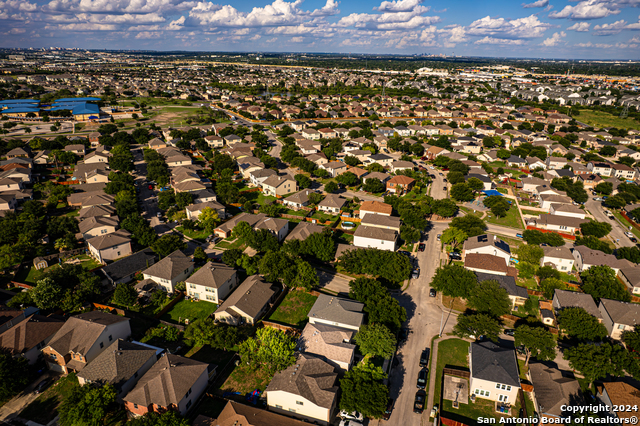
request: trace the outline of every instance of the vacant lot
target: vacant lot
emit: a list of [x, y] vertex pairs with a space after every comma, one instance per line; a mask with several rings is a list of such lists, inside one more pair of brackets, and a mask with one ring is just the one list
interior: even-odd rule
[[612, 127], [628, 129], [629, 128], [640, 130], [640, 123], [632, 118], [621, 119], [616, 115], [612, 115], [605, 112], [585, 110], [581, 110], [579, 116], [574, 117], [578, 121], [583, 122], [595, 127], [601, 128], [602, 127]]
[[434, 397], [435, 397], [434, 401], [437, 403], [440, 399], [443, 369], [447, 366], [453, 366], [465, 368], [469, 367], [467, 355], [469, 350], [469, 342], [459, 339], [450, 339], [439, 342], [438, 346], [438, 352], [436, 369], [437, 369], [436, 381]]
[[518, 209], [515, 205], [513, 205], [508, 211], [506, 216], [502, 218], [498, 218], [490, 212], [488, 214], [485, 218], [485, 222], [508, 227], [519, 229], [523, 229], [523, 225]]
[[308, 320], [307, 314], [315, 302], [318, 297], [301, 290], [293, 290], [286, 295], [282, 302], [269, 318], [269, 320], [301, 328], [305, 326]]

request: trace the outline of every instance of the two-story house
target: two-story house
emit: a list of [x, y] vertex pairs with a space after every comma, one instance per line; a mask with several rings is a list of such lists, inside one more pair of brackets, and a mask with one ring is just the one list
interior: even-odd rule
[[364, 319], [364, 311], [363, 313], [364, 304], [350, 299], [341, 298], [324, 294], [320, 294], [308, 314], [309, 323], [314, 324], [324, 324], [357, 331], [360, 329]]
[[632, 332], [640, 321], [640, 306], [636, 304], [601, 298], [598, 307], [603, 319], [602, 323], [606, 328], [611, 338], [617, 340], [622, 340], [623, 332]]
[[262, 182], [262, 186], [263, 194], [268, 195], [266, 196], [280, 197], [296, 192], [298, 189], [296, 181], [286, 176], [270, 176]]
[[227, 266], [218, 263], [208, 262], [185, 281], [187, 293], [187, 295], [197, 300], [204, 300], [213, 303], [219, 304], [221, 299], [226, 299], [232, 290], [238, 285], [239, 281], [236, 270]]
[[463, 259], [467, 254], [476, 253], [489, 254], [504, 259], [506, 265], [508, 265], [511, 257], [510, 245], [508, 244], [493, 234], [484, 234], [475, 237], [471, 237], [464, 242], [463, 249]]
[[469, 363], [470, 369], [470, 392], [476, 397], [504, 403], [511, 403], [515, 404], [520, 386], [518, 363], [514, 349], [500, 347], [489, 341], [484, 342], [475, 342], [470, 345]]
[[158, 284], [161, 289], [168, 293], [173, 293], [178, 282], [185, 281], [194, 270], [194, 265], [192, 260], [179, 250], [175, 251], [143, 271], [144, 280], [150, 279]]
[[214, 314], [215, 320], [221, 322], [233, 325], [248, 324], [255, 324], [268, 309], [270, 305], [274, 300], [279, 290], [276, 286], [265, 282], [259, 275], [254, 275], [247, 278], [218, 308]]

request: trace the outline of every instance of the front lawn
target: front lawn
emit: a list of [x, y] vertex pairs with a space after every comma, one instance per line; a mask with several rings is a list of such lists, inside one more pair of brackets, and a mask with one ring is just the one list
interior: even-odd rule
[[435, 403], [439, 403], [441, 390], [443, 369], [449, 366], [468, 368], [469, 366], [467, 357], [470, 343], [461, 339], [454, 338], [440, 341], [438, 345], [438, 352], [436, 368], [436, 378], [434, 396]]
[[518, 229], [523, 229], [523, 225], [518, 209], [514, 204], [508, 211], [506, 216], [502, 218], [497, 218], [493, 213], [489, 212], [488, 213], [484, 220], [487, 223], [495, 224], [501, 226], [505, 226]]
[[229, 249], [240, 249], [244, 245], [244, 241], [242, 239], [232, 236], [221, 241], [216, 244], [216, 248]]
[[190, 230], [184, 229], [184, 226], [180, 226], [175, 229], [179, 232], [190, 238], [201, 242], [205, 242], [207, 237], [209, 237], [211, 234], [205, 230]]
[[176, 304], [173, 308], [161, 317], [162, 320], [179, 324], [184, 322], [187, 318], [190, 322], [210, 316], [218, 308], [215, 303], [204, 301], [182, 300]]
[[75, 387], [79, 386], [75, 373], [72, 373], [65, 377], [62, 377], [40, 395], [20, 413], [20, 417], [29, 420], [42, 424], [47, 424], [57, 416], [57, 408], [67, 396], [71, 394]]
[[640, 238], [640, 230], [637, 229], [633, 226], [621, 215], [620, 211], [611, 209], [614, 215], [623, 226], [624, 227], [628, 229], [629, 226], [631, 226], [631, 231], [629, 232], [632, 232], [636, 238]]
[[285, 297], [278, 307], [269, 318], [269, 320], [289, 325], [300, 328], [304, 327], [308, 321], [307, 315], [317, 298], [317, 296], [314, 296], [302, 290], [291, 290]]

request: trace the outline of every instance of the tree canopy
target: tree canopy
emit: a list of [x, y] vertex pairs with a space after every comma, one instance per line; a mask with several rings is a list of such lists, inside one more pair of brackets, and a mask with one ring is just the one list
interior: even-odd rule
[[364, 310], [369, 316], [369, 323], [375, 323], [382, 324], [394, 330], [399, 329], [401, 325], [406, 319], [406, 312], [405, 308], [401, 307], [398, 301], [391, 296], [386, 288], [378, 280], [367, 278], [358, 278], [349, 282], [350, 290], [349, 295], [354, 299], [365, 304]]
[[388, 377], [380, 368], [368, 362], [358, 364], [345, 374], [344, 378], [340, 380], [341, 394], [339, 404], [340, 409], [349, 412], [357, 411], [367, 417], [376, 418], [381, 418], [387, 406], [389, 389], [381, 382]]
[[294, 364], [296, 359], [295, 355], [296, 341], [293, 337], [280, 330], [268, 327], [264, 327], [257, 330], [255, 337], [251, 337], [240, 344], [239, 351], [240, 356], [243, 362], [251, 366], [255, 369], [262, 368], [272, 373], [283, 370]]
[[576, 307], [570, 307], [562, 310], [558, 316], [558, 322], [559, 328], [569, 336], [578, 340], [587, 341], [600, 341], [606, 337], [608, 333], [604, 325], [600, 323], [597, 319], [582, 308]]
[[458, 264], [449, 264], [438, 268], [434, 276], [430, 285], [436, 290], [441, 292], [445, 295], [453, 297], [459, 297], [467, 299], [471, 296], [473, 290], [477, 283], [477, 278], [474, 272], [469, 270]]
[[498, 336], [501, 330], [500, 325], [498, 320], [487, 314], [481, 313], [474, 314], [470, 313], [466, 313], [458, 316], [458, 320], [453, 331], [456, 336], [463, 338], [473, 338], [477, 339], [481, 336], [483, 336], [497, 343]]
[[468, 237], [478, 236], [485, 232], [486, 226], [485, 222], [481, 219], [476, 216], [472, 215], [465, 215], [465, 216], [453, 218], [449, 226], [462, 230]]
[[409, 278], [412, 270], [411, 263], [407, 256], [400, 253], [393, 252], [371, 248], [369, 249], [360, 248], [346, 251], [340, 256], [339, 260], [342, 267], [348, 272], [359, 274], [365, 274], [379, 277], [391, 283], [396, 284], [401, 282]]
[[487, 280], [475, 285], [468, 300], [469, 305], [478, 312], [485, 313], [497, 317], [508, 314], [511, 310], [511, 302], [507, 292], [496, 280]]
[[384, 325], [374, 323], [369, 325], [363, 325], [354, 338], [355, 341], [359, 347], [360, 351], [363, 355], [367, 355], [378, 356], [384, 358], [389, 358], [395, 353], [397, 341], [394, 334]]
[[611, 267], [604, 265], [599, 266], [592, 266], [582, 272], [581, 276], [582, 282], [582, 287], [583, 291], [597, 299], [603, 298], [623, 301], [627, 302], [631, 301], [631, 297], [625, 285], [617, 279], [615, 271]]
[[525, 324], [517, 327], [514, 334], [515, 344], [516, 347], [523, 345], [527, 353], [526, 364], [528, 364], [530, 357], [534, 357], [539, 361], [547, 361], [555, 359], [556, 354], [554, 349], [556, 344], [552, 334], [548, 330], [543, 327], [533, 327]]

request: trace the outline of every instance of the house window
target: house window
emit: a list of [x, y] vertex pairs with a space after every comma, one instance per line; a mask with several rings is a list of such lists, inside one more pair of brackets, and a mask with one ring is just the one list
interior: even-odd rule
[[57, 359], [57, 358], [56, 354], [50, 354], [50, 358], [54, 360]]
[[136, 378], [138, 377], [138, 372], [135, 372], [133, 377]]
[[622, 324], [619, 324], [617, 328], [620, 330], [622, 330], [626, 327]]
[[185, 396], [185, 398], [189, 396], [192, 392], [192, 391], [191, 387], [187, 392]]
[[189, 409], [192, 404], [192, 402], [193, 401], [189, 400], [186, 405], [186, 409]]
[[112, 341], [112, 335], [109, 335], [108, 339], [110, 340], [108, 341]]
[[191, 284], [188, 286], [192, 289], [195, 289], [196, 287], [196, 285], [195, 284]]
[[296, 401], [296, 404], [299, 405], [303, 405], [303, 402], [301, 401]]
[[206, 300], [215, 301], [215, 299], [213, 295], [206, 295]]
[[296, 413], [296, 410], [292, 408], [290, 408], [289, 411], [293, 413]]
[[134, 404], [134, 409], [138, 409], [138, 405], [134, 403], [133, 406]]
[[282, 409], [283, 407], [281, 405], [277, 405], [276, 403], [275, 407], [278, 409]]
[[121, 254], [118, 250], [117, 255], [117, 256], [121, 256], [119, 255]]
[[212, 288], [207, 288], [209, 287], [205, 288], [205, 291], [208, 292], [214, 292], [216, 291]]
[[99, 348], [103, 348], [104, 347], [104, 343], [102, 341], [99, 346], [101, 347]]
[[500, 389], [501, 385], [500, 384], [496, 384], [496, 389]]

